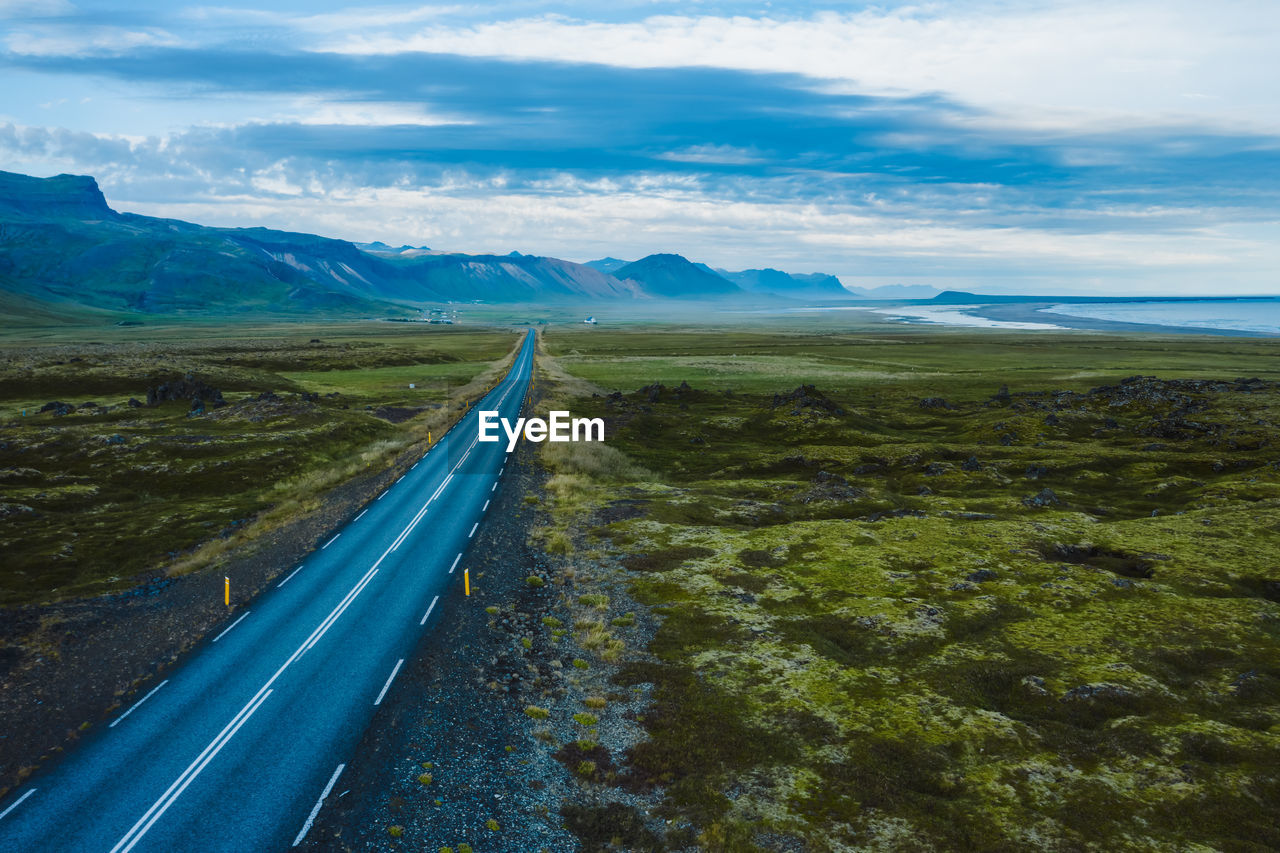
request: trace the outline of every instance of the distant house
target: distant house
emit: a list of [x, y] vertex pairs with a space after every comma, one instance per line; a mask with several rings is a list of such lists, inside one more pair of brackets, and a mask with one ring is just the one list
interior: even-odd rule
[[592, 316], [590, 316], [583, 321], [585, 324], [589, 324], [593, 325], [597, 324], [596, 319]]

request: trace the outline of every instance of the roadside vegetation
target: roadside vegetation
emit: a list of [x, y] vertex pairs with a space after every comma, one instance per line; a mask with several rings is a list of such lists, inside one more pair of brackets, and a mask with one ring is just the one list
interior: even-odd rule
[[605, 849], [611, 838], [634, 838], [633, 849], [788, 850], [1259, 850], [1280, 848], [1280, 539], [1279, 344], [1267, 340], [981, 334], [916, 331], [865, 336], [734, 331], [549, 329], [544, 335], [543, 381], [554, 389], [539, 406], [607, 419], [607, 445], [544, 445], [551, 522], [539, 535], [573, 575], [570, 631], [589, 671], [621, 696], [642, 690], [644, 739], [622, 745], [588, 734], [569, 754], [587, 795], [562, 810], [588, 850]]
[[235, 325], [191, 324], [154, 328], [108, 328], [88, 336], [83, 329], [33, 331], [27, 340], [8, 332], [0, 348], [0, 544], [6, 568], [0, 580], [0, 606], [35, 604], [133, 587], [144, 579], [182, 574], [209, 566], [233, 549], [316, 507], [328, 490], [354, 476], [386, 467], [405, 448], [448, 426], [462, 404], [484, 390], [515, 343], [515, 332], [434, 327], [408, 323]]

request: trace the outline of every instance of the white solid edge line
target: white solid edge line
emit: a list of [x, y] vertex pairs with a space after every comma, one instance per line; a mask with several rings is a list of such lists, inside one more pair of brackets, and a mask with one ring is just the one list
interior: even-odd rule
[[266, 690], [250, 701], [222, 731], [146, 813], [112, 849], [109, 853], [128, 853], [199, 774], [271, 694], [272, 690]]
[[366, 574], [348, 593], [312, 634], [273, 675], [252, 699], [236, 715], [219, 734], [171, 785], [114, 847], [109, 853], [127, 853], [186, 788], [194, 777], [208, 764], [226, 742], [257, 709], [271, 692], [270, 685], [296, 660], [317, 642], [363, 590], [377, 573], [378, 567], [392, 550], [390, 546], [379, 558]]
[[15, 809], [30, 796], [36, 792], [37, 788], [31, 788], [2, 812], [0, 812], [0, 819], [2, 819]]
[[153, 695], [169, 681], [166, 679], [152, 689], [132, 706], [115, 720], [109, 724], [108, 728], [113, 728]]
[[290, 579], [300, 571], [304, 567], [300, 565], [276, 586], [279, 588], [286, 584]]
[[229, 626], [220, 633], [212, 642], [216, 643], [219, 640], [229, 632], [245, 618], [248, 616], [251, 611], [247, 610]]
[[400, 659], [395, 666], [374, 703], [374, 707], [380, 704], [403, 663], [405, 659]]
[[482, 508], [482, 513], [486, 511], [487, 511], [488, 507], [490, 503], [490, 500], [486, 500], [484, 505]]
[[438, 600], [439, 596], [438, 595], [434, 597], [427, 610], [420, 622], [420, 626], [425, 624]]
[[291, 846], [295, 847], [299, 845], [307, 834], [327, 797], [331, 792], [338, 778], [344, 769], [346, 764], [339, 764], [308, 816], [301, 830]]
[[321, 550], [327, 549], [334, 541], [342, 535], [339, 533], [332, 538], [323, 545]]
[[462, 555], [460, 552], [455, 558], [449, 570], [449, 573], [452, 574], [456, 568], [457, 565]]
[[474, 534], [478, 528], [478, 521], [473, 526], [470, 533], [469, 532], [468, 538], [473, 538]]
[[369, 508], [365, 508], [365, 509], [361, 511], [361, 513], [357, 515], [355, 519], [353, 519], [353, 522], [359, 520], [363, 515], [367, 513], [368, 509]]

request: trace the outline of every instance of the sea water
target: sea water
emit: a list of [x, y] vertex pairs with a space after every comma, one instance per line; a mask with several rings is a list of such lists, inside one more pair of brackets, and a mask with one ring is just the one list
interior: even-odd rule
[[1246, 331], [1270, 335], [1280, 335], [1280, 299], [1252, 299], [1248, 300], [1202, 300], [1058, 304], [1040, 310], [1046, 313], [1117, 322], [1206, 329]]

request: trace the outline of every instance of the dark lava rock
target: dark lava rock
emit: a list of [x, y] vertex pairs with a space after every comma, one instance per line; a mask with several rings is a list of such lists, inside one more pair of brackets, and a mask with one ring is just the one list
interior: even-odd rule
[[[196, 378], [192, 374], [188, 374], [181, 379], [167, 382], [148, 388], [147, 395], [147, 406], [154, 406], [167, 401], [189, 400], [193, 402], [193, 411], [197, 409], [194, 403], [209, 404], [215, 409], [227, 405], [221, 391]], [[199, 407], [202, 411], [204, 406]]]
[[113, 434], [106, 439], [106, 443], [110, 445], [121, 445], [125, 443], [124, 437], [118, 434]]
[[1048, 469], [1044, 466], [1040, 465], [1032, 464], [1026, 468], [1024, 475], [1030, 479], [1038, 479], [1048, 473]]
[[779, 395], [774, 395], [771, 407], [775, 409], [790, 406], [792, 415], [800, 415], [804, 413], [818, 415], [825, 414], [841, 415], [845, 411], [832, 401], [822, 392], [813, 385], [803, 384], [791, 392]]
[[981, 464], [975, 455], [971, 455], [961, 466], [962, 470], [967, 471], [977, 471], [981, 469]]
[[943, 409], [950, 410], [956, 408], [942, 397], [930, 397], [921, 399], [918, 404], [921, 409]]
[[646, 400], [650, 403], [658, 402], [663, 391], [667, 389], [660, 383], [655, 383], [641, 388], [639, 392], [645, 396]]
[[1011, 396], [1007, 384], [1002, 384], [997, 392], [992, 399], [997, 401], [1004, 402], [1008, 401]]
[[924, 476], [939, 476], [947, 473], [951, 469], [946, 464], [934, 462], [927, 465], [923, 470]]
[[75, 407], [71, 404], [59, 401], [51, 401], [42, 406], [39, 413], [52, 412], [54, 416], [64, 416], [71, 413]]
[[131, 397], [128, 401], [127, 405], [132, 408], [136, 408], [143, 407], [143, 403], [135, 398]]
[[1061, 502], [1054, 492], [1048, 488], [1044, 488], [1040, 492], [1033, 496], [1023, 499], [1023, 503], [1028, 506], [1035, 507], [1044, 507], [1052, 505], [1059, 505]]
[[1044, 418], [1043, 423], [1048, 426], [1059, 426], [1062, 421], [1052, 412]]
[[996, 572], [992, 570], [983, 568], [970, 573], [966, 576], [966, 580], [976, 583], [980, 583], [995, 580], [998, 576]]
[[100, 408], [99, 403], [92, 401], [88, 401], [81, 404], [78, 408], [81, 410], [95, 409]]

